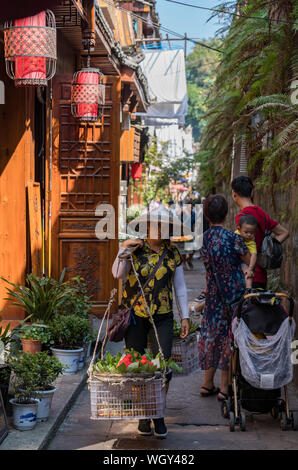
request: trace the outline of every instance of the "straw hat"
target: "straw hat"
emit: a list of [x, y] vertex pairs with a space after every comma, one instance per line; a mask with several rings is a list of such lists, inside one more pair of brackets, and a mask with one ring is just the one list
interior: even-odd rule
[[128, 231], [132, 230], [140, 235], [146, 232], [147, 237], [147, 223], [150, 222], [153, 226], [158, 223], [165, 226], [165, 229], [171, 225], [173, 228], [174, 235], [189, 235], [191, 231], [190, 227], [182, 223], [176, 215], [175, 215], [164, 206], [160, 205], [161, 206], [151, 209], [145, 209], [145, 211], [133, 220], [128, 224]]

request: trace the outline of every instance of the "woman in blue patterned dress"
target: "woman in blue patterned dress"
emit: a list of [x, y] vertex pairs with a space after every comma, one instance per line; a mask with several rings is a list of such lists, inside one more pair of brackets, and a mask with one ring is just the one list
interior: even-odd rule
[[[227, 304], [231, 304], [241, 297], [245, 290], [245, 283], [241, 263], [249, 264], [250, 254], [246, 246], [240, 236], [224, 228], [224, 223], [228, 210], [228, 203], [222, 195], [212, 195], [204, 202], [204, 214], [209, 220], [211, 227], [204, 233], [203, 246], [201, 252], [205, 266], [207, 287], [206, 292], [206, 300], [201, 327], [201, 337], [199, 347], [199, 357], [201, 370], [205, 370], [205, 377], [201, 389], [201, 396], [208, 396], [218, 393], [218, 400], [227, 399], [228, 385], [228, 374], [230, 358], [229, 322], [227, 318], [211, 265], [211, 259], [217, 272], [222, 294]], [[215, 388], [213, 380], [216, 369], [221, 369], [221, 389]]]

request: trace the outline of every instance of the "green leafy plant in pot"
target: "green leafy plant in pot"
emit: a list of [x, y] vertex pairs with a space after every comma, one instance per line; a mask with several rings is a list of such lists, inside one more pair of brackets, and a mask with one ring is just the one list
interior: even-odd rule
[[42, 344], [49, 344], [51, 341], [51, 336], [50, 331], [47, 325], [38, 324], [38, 323], [36, 324], [23, 324], [23, 325], [19, 333], [20, 338], [22, 343], [23, 351], [26, 352], [30, 352], [32, 355], [42, 350]]
[[[18, 421], [18, 411], [21, 405], [31, 405], [37, 399], [37, 405], [35, 421], [45, 421], [49, 417], [52, 400], [55, 390], [53, 383], [56, 379], [63, 371], [63, 365], [54, 357], [49, 355], [46, 351], [40, 352], [33, 354], [21, 352], [16, 356], [10, 358], [10, 364], [15, 376], [14, 389], [15, 387], [15, 398], [11, 400], [14, 410], [14, 418], [16, 418], [15, 426], [20, 430], [20, 424]], [[27, 416], [29, 422], [33, 417]], [[22, 418], [24, 422], [24, 413]], [[29, 415], [26, 411], [25, 415]]]
[[2, 357], [0, 361], [0, 387], [3, 399], [4, 405], [7, 415], [10, 415], [9, 404], [9, 394], [8, 394], [11, 371], [10, 365], [6, 361], [10, 346], [11, 345], [17, 342], [15, 335], [14, 330], [11, 330], [11, 325], [9, 322], [4, 329], [1, 325], [0, 330], [0, 354]]
[[[15, 356], [11, 356], [8, 360], [11, 369], [17, 378], [14, 385], [15, 391], [13, 399], [9, 399], [12, 406], [13, 412], [13, 423], [15, 428], [19, 430], [32, 430], [35, 426], [37, 421], [38, 395], [36, 392], [36, 381], [31, 369], [31, 365], [25, 364], [21, 357]], [[28, 359], [34, 356], [27, 352]]]
[[63, 305], [57, 309], [57, 313], [63, 315], [67, 315], [74, 314], [84, 318], [88, 318], [88, 315], [92, 307], [93, 303], [88, 295], [88, 291], [86, 281], [81, 277], [77, 276], [72, 278], [64, 284], [67, 290], [67, 297]]
[[[91, 314], [90, 311], [94, 302], [90, 300], [90, 296], [88, 295], [88, 291], [87, 284], [84, 278], [79, 276], [77, 276], [72, 278], [66, 282], [66, 288], [68, 289], [67, 298], [66, 302], [58, 309], [57, 313], [61, 315], [72, 315], [74, 314], [83, 318], [91, 318]], [[84, 351], [81, 355], [79, 363], [79, 370], [84, 367], [84, 364], [87, 356], [90, 355], [91, 349], [91, 342], [96, 338], [92, 335], [88, 335], [83, 345]]]
[[88, 319], [80, 317], [76, 315], [56, 315], [49, 325], [51, 335], [51, 339], [54, 345], [51, 349], [53, 353], [64, 365], [68, 366], [64, 373], [67, 374], [75, 374], [78, 370], [80, 359], [84, 351], [83, 345], [91, 336], [92, 332], [90, 323]]
[[40, 323], [47, 324], [64, 304], [67, 300], [71, 289], [67, 283], [63, 281], [65, 273], [64, 269], [59, 280], [59, 281], [46, 277], [38, 277], [33, 273], [26, 275], [26, 283], [28, 287], [20, 285], [19, 286], [1, 277], [0, 278], [13, 287], [13, 289], [7, 287], [8, 297], [4, 299], [6, 300], [12, 301], [12, 304], [24, 310], [27, 315], [26, 320], [30, 319], [31, 323]]

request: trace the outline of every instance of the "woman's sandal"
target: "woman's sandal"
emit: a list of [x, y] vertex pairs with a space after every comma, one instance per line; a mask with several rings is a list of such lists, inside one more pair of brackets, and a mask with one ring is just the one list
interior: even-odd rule
[[220, 401], [228, 400], [229, 397], [228, 394], [225, 393], [221, 391], [219, 391], [219, 394], [222, 395], [223, 398], [219, 397], [219, 396], [217, 397], [219, 402]]
[[206, 397], [211, 396], [220, 392], [220, 389], [214, 386], [213, 389], [208, 389], [207, 387], [201, 386], [201, 390], [202, 389], [207, 391], [207, 393], [200, 392], [200, 394], [202, 397]]

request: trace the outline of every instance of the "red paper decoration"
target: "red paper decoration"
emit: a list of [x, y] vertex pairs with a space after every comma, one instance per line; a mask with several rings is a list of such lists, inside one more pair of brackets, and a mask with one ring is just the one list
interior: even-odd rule
[[105, 86], [103, 83], [103, 76], [98, 69], [88, 67], [79, 71], [74, 74], [73, 79], [71, 93], [71, 106], [72, 114], [78, 119], [84, 121], [95, 121], [99, 120], [103, 113], [103, 108], [105, 101]]
[[57, 54], [56, 51], [56, 27], [54, 14], [48, 10], [40, 13], [34, 16], [16, 20], [5, 24], [4, 32], [5, 57], [7, 74], [14, 80], [16, 86], [47, 86], [47, 82], [54, 76], [56, 69]]
[[138, 163], [133, 163], [132, 166], [131, 171], [131, 175], [133, 179], [142, 179], [142, 164]]

